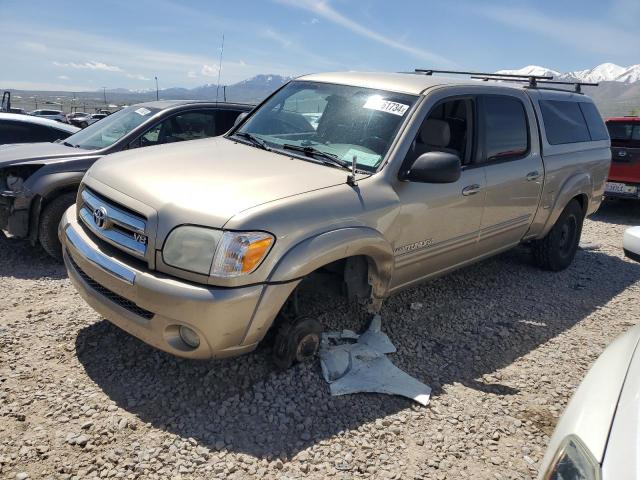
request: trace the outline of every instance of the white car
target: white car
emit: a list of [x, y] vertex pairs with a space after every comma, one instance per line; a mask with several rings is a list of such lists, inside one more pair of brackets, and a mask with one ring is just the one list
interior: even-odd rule
[[627, 229], [624, 234], [623, 241], [623, 248], [626, 256], [636, 261], [640, 262], [640, 226], [636, 226]]
[[[636, 480], [640, 478], [640, 379], [640, 323], [613, 341], [595, 362], [576, 391], [559, 422], [551, 439], [539, 472], [539, 478], [545, 480]], [[640, 227], [631, 227], [625, 232], [623, 242], [624, 251], [627, 257], [640, 262]]]
[[29, 113], [30, 115], [49, 119], [54, 120], [65, 123], [67, 122], [67, 118], [63, 112], [59, 110], [39, 109], [40, 110], [35, 110]]

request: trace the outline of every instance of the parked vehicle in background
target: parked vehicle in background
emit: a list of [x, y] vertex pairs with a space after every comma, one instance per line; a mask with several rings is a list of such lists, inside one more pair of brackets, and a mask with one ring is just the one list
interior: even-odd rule
[[607, 197], [625, 198], [636, 199], [640, 198], [640, 117], [620, 117], [607, 119], [606, 123], [611, 139], [612, 163], [605, 191]]
[[102, 119], [106, 118], [109, 114], [101, 113], [96, 113], [90, 115], [84, 119], [79, 122], [82, 128], [86, 128], [86, 126], [90, 125]]
[[624, 234], [623, 241], [623, 249], [627, 257], [639, 262], [640, 262], [640, 226], [635, 226], [627, 229]]
[[25, 115], [8, 113], [0, 113], [0, 144], [36, 143], [37, 142], [52, 142], [58, 140], [63, 140], [80, 130], [79, 128], [52, 120]]
[[65, 209], [74, 202], [79, 183], [85, 172], [96, 160], [114, 152], [166, 143], [203, 138], [222, 134], [230, 128], [239, 114], [252, 109], [250, 105], [186, 101], [162, 101], [140, 104], [126, 108], [78, 132], [59, 143], [43, 143], [28, 145], [15, 145], [0, 147], [0, 228], [12, 236], [29, 238], [33, 243], [40, 243], [51, 256], [60, 257], [60, 246], [56, 228]]
[[90, 114], [86, 112], [75, 112], [73, 113], [67, 114], [66, 118], [68, 123], [78, 126], [76, 122], [78, 122], [80, 119], [87, 118]]
[[[540, 467], [539, 480], [565, 480], [569, 479], [592, 480], [637, 480], [640, 463], [640, 451], [637, 446], [640, 442], [640, 351], [640, 325], [636, 325], [611, 343], [593, 365], [574, 394], [558, 423]], [[636, 259], [640, 260], [640, 245], [634, 243]], [[634, 237], [640, 242], [640, 232]]]
[[203, 358], [236, 356], [254, 349], [273, 326], [275, 330], [274, 360], [281, 368], [314, 355], [322, 328], [313, 309], [329, 307], [297, 301], [301, 298], [356, 298], [376, 313], [388, 295], [524, 243], [531, 245], [536, 264], [556, 272], [570, 266], [578, 246], [584, 217], [599, 209], [611, 156], [607, 129], [593, 101], [584, 95], [543, 86], [540, 77], [517, 77], [529, 86], [409, 74], [348, 72], [309, 75], [287, 83], [224, 136], [199, 142], [121, 153], [95, 163], [82, 180], [76, 204], [66, 212], [59, 226], [68, 276], [85, 300], [106, 318], [143, 341], [180, 357]]
[[36, 117], [45, 118], [61, 122], [66, 123], [67, 121], [66, 117], [63, 112], [59, 110], [40, 109], [29, 112], [29, 115], [36, 116]]
[[15, 108], [11, 107], [8, 111], [7, 113], [21, 114], [26, 115], [28, 114], [24, 109], [20, 108]]

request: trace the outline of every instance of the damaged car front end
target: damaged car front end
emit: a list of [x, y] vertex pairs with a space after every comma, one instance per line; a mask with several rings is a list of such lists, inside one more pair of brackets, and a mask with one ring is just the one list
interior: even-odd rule
[[33, 207], [33, 202], [35, 195], [28, 189], [29, 179], [44, 165], [38, 164], [18, 164], [0, 168], [0, 229], [9, 235], [15, 237], [24, 238], [29, 235], [29, 224], [30, 212]]

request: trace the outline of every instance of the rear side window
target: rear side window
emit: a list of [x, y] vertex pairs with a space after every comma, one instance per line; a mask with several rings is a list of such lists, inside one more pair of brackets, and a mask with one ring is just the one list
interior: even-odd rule
[[587, 142], [591, 140], [588, 128], [580, 106], [577, 102], [546, 100], [540, 100], [540, 105], [545, 129], [548, 142], [552, 145], [568, 144], [572, 143]]
[[71, 134], [45, 126], [20, 122], [10, 121], [0, 121], [0, 144], [15, 143], [50, 142], [60, 139], [65, 139]]
[[485, 141], [485, 155], [486, 161], [505, 159], [522, 156], [528, 151], [529, 145], [528, 124], [525, 110], [521, 101], [510, 96], [489, 95], [482, 97]]
[[586, 121], [591, 140], [595, 141], [602, 140], [606, 140], [609, 138], [607, 129], [599, 112], [594, 104], [584, 102], [578, 104]]

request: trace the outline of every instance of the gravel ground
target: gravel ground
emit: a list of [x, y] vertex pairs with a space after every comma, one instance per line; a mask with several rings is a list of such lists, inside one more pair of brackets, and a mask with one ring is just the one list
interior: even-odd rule
[[[317, 362], [279, 373], [272, 368], [266, 348], [240, 358], [223, 361], [195, 362], [177, 359], [149, 347], [100, 318], [76, 294], [61, 267], [24, 242], [0, 237], [0, 478], [100, 478], [383, 478], [490, 479], [533, 478], [559, 414], [591, 363], [612, 339], [635, 323], [639, 314], [640, 266], [621, 257], [621, 234], [627, 225], [640, 225], [640, 206], [625, 203], [608, 203], [585, 224], [583, 240], [597, 243], [600, 248], [580, 250], [572, 267], [558, 275], [534, 269], [524, 247], [400, 294], [384, 303], [383, 328], [399, 350], [390, 357], [397, 365], [435, 389], [430, 406], [422, 408], [403, 398], [372, 394], [330, 397]], [[326, 314], [324, 321], [332, 328], [349, 326], [354, 315], [347, 309]]]

